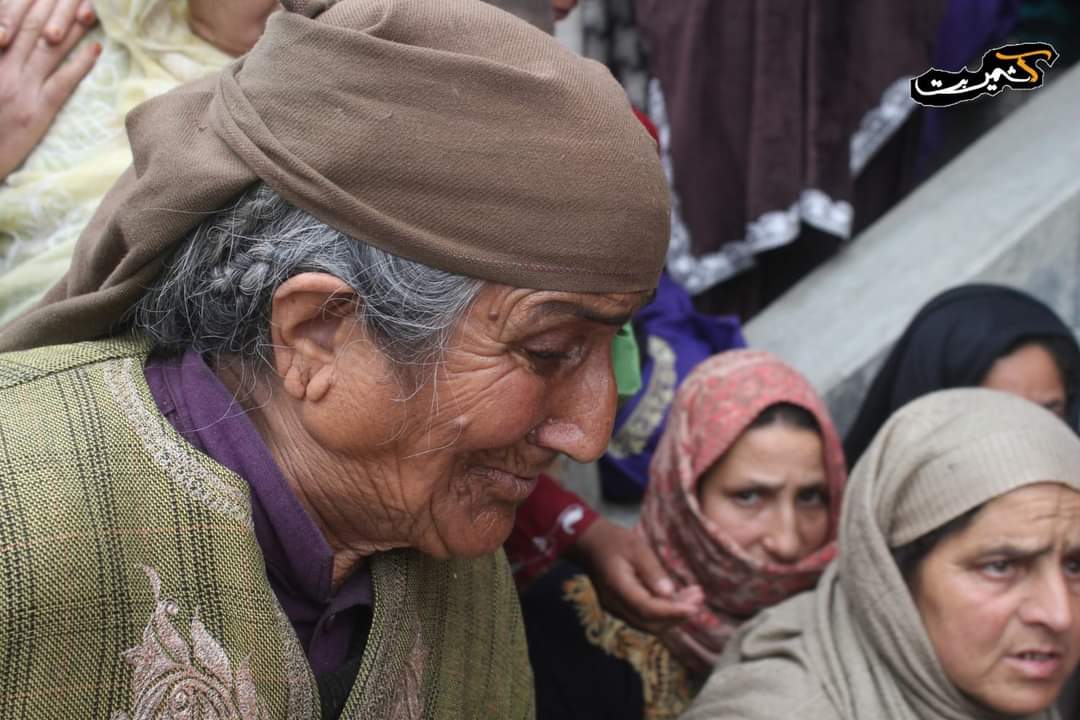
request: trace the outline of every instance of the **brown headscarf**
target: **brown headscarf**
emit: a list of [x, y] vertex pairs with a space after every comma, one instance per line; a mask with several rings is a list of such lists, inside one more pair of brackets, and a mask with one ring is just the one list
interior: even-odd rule
[[[846, 473], [840, 440], [826, 409], [806, 379], [766, 351], [738, 350], [718, 354], [700, 364], [680, 386], [650, 470], [650, 482], [638, 527], [679, 587], [698, 583], [705, 592], [706, 606], [702, 612], [664, 635], [663, 641], [689, 670], [707, 673], [738, 626], [755, 613], [813, 585], [835, 554], [835, 539]], [[790, 403], [812, 412], [822, 431], [823, 458], [830, 498], [828, 544], [794, 565], [764, 563], [751, 557], [726, 531], [703, 514], [697, 496], [698, 482], [766, 408], [777, 403]]]
[[[891, 552], [994, 498], [1034, 483], [1057, 482], [1080, 492], [1080, 439], [1060, 419], [1032, 402], [1002, 392], [980, 389], [955, 389], [928, 394], [903, 407], [883, 426], [852, 472], [841, 520], [838, 559], [824, 574], [816, 589], [763, 612], [731, 641], [717, 669], [686, 715], [685, 719], [798, 717], [802, 720], [854, 720], [888, 718], [895, 720], [996, 720], [1002, 716], [976, 705], [951, 683], [940, 664], [916, 606]], [[1052, 707], [1034, 717], [1042, 719], [1058, 717]]]
[[631, 112], [624, 93], [604, 67], [562, 48], [555, 39], [520, 19], [478, 0], [293, 0], [272, 17], [255, 48], [218, 75], [179, 88], [137, 107], [126, 120], [135, 163], [111, 190], [80, 239], [69, 271], [36, 307], [0, 331], [0, 351], [105, 336], [153, 280], [173, 246], [200, 221], [260, 179], [288, 201], [340, 231], [392, 253], [451, 272], [519, 287], [582, 292], [632, 292], [655, 288], [668, 242], [668, 194], [653, 142]]

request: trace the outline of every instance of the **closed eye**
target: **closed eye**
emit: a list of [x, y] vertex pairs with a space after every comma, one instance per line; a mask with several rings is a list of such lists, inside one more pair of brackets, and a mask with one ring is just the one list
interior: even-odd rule
[[525, 352], [531, 359], [542, 361], [558, 361], [569, 360], [572, 355], [568, 352], [549, 350], [534, 350], [526, 349]]
[[540, 376], [552, 376], [562, 371], [574, 358], [574, 353], [562, 350], [546, 349], [532, 349], [524, 348], [521, 352], [528, 362], [532, 372]]

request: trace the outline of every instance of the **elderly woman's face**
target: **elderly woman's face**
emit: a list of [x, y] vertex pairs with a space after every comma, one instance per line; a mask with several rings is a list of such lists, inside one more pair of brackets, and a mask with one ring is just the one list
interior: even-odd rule
[[1051, 705], [1080, 658], [1080, 493], [1059, 484], [1042, 483], [1021, 488], [991, 501], [977, 513], [969, 525], [939, 542], [920, 563], [912, 578], [912, 593], [943, 669], [954, 685], [981, 705], [1004, 714], [1020, 716], [1038, 712]]
[[644, 293], [599, 295], [526, 290], [490, 285], [483, 289], [452, 337], [436, 378], [415, 391], [400, 384], [387, 360], [367, 342], [344, 342], [334, 363], [334, 386], [324, 400], [309, 408], [305, 426], [314, 439], [342, 465], [336, 472], [349, 480], [329, 485], [322, 504], [335, 506], [338, 516], [326, 522], [338, 537], [373, 535], [386, 545], [409, 545], [436, 556], [484, 554], [497, 548], [511, 532], [516, 507], [530, 495], [538, 476], [561, 452], [581, 462], [597, 459], [607, 447], [617, 399], [611, 361], [611, 344], [616, 331], [647, 298]]
[[699, 498], [703, 513], [753, 557], [764, 562], [795, 563], [821, 547], [827, 539], [829, 502], [821, 439], [816, 432], [779, 423], [746, 430], [699, 482]]

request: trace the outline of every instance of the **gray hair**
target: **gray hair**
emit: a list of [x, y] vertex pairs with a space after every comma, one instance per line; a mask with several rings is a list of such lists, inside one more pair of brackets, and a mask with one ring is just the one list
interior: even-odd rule
[[243, 193], [234, 204], [210, 216], [187, 235], [156, 280], [133, 309], [131, 320], [134, 329], [149, 336], [158, 348], [174, 353], [190, 349], [213, 356], [234, 355], [244, 367], [253, 370], [272, 367], [270, 323], [272, 298], [278, 287], [291, 276], [306, 272], [321, 272], [337, 276], [358, 294], [358, 316], [381, 350], [398, 366], [434, 365], [441, 359], [454, 327], [481, 289], [482, 281], [456, 275], [390, 254], [340, 232], [290, 204], [260, 182]]

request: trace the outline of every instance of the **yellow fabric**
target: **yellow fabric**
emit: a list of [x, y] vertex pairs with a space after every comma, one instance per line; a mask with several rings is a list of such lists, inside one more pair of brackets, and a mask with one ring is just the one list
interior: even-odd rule
[[39, 298], [67, 269], [76, 240], [107, 191], [131, 163], [132, 156], [124, 129], [124, 117], [135, 105], [193, 79], [217, 71], [231, 60], [228, 56], [193, 34], [188, 23], [188, 6], [186, 0], [94, 0], [99, 23], [83, 42], [101, 42], [104, 49], [96, 64], [58, 116], [46, 136], [20, 168], [0, 183], [0, 325]]
[[573, 605], [584, 630], [587, 641], [601, 649], [608, 655], [628, 663], [641, 678], [644, 720], [673, 720], [683, 713], [698, 689], [689, 674], [658, 637], [633, 628], [620, 619], [611, 615], [601, 606], [594, 587], [587, 575], [576, 575], [563, 583], [564, 599]]

